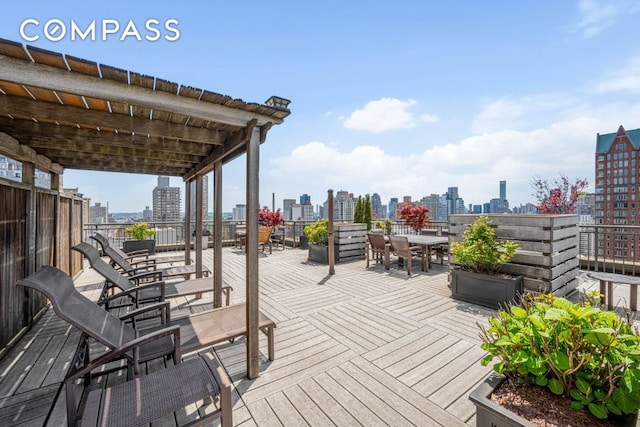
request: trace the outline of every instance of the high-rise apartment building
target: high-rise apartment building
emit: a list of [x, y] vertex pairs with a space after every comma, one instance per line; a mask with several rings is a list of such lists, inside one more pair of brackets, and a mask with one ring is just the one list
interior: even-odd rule
[[499, 192], [499, 198], [503, 200], [507, 200], [506, 193], [506, 180], [505, 182], [504, 180], [499, 182], [500, 189]]
[[101, 203], [95, 203], [95, 205], [89, 207], [89, 223], [96, 224], [105, 224], [109, 222], [108, 206], [102, 206]]
[[242, 204], [237, 204], [233, 209], [233, 220], [242, 221], [246, 220], [246, 205]]
[[293, 214], [292, 209], [295, 204], [295, 199], [283, 199], [283, 204], [282, 215], [285, 220], [293, 220]]
[[[22, 182], [22, 162], [13, 159], [0, 154], [0, 177], [9, 179], [18, 182]], [[34, 178], [35, 186], [48, 189], [51, 188], [51, 179], [48, 173], [35, 169]]]
[[377, 193], [373, 193], [371, 196], [372, 220], [376, 221], [377, 220], [384, 219], [384, 213], [380, 195]]
[[389, 218], [395, 220], [396, 218], [396, 211], [398, 204], [398, 198], [393, 197], [395, 198], [390, 198], [390, 200], [388, 206], [388, 214]]
[[[334, 221], [344, 221], [346, 222], [353, 221], [356, 201], [353, 196], [353, 194], [346, 191], [338, 191], [334, 198], [334, 212], [333, 216]], [[328, 200], [324, 204], [324, 210], [325, 215], [328, 215]]]
[[305, 193], [306, 194], [301, 195], [299, 199], [300, 201], [300, 205], [304, 205], [311, 204], [311, 196]]
[[158, 183], [153, 192], [153, 222], [179, 222], [181, 219], [181, 192], [179, 187], [171, 187], [169, 177], [164, 177], [160, 176], [158, 179]]
[[432, 221], [440, 221], [440, 195], [436, 194], [431, 194], [430, 196], [426, 196], [422, 198], [420, 202], [424, 206], [429, 209], [428, 215]]
[[[614, 225], [636, 225], [636, 217], [640, 221], [640, 205], [637, 201], [640, 190], [638, 186], [640, 182], [640, 129], [626, 131], [621, 125], [616, 133], [597, 135], [595, 158], [595, 199], [594, 220], [595, 224]], [[615, 227], [611, 233], [600, 233], [597, 240], [597, 250], [600, 257], [635, 260], [635, 248], [639, 247], [640, 239], [635, 234], [627, 233], [624, 239], [619, 239]]]

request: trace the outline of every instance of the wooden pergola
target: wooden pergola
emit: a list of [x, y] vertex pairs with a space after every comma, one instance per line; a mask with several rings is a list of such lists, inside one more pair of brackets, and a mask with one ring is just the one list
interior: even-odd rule
[[[259, 149], [272, 125], [280, 124], [290, 113], [287, 99], [272, 97], [263, 104], [250, 103], [212, 92], [58, 53], [0, 39], [0, 153], [23, 162], [24, 175], [34, 168], [51, 173], [52, 190], [61, 190], [63, 170], [70, 169], [175, 176], [184, 179], [186, 198], [190, 197], [190, 185], [196, 185], [196, 264], [198, 271], [202, 271], [201, 237], [202, 229], [202, 199], [203, 175], [213, 171], [214, 183], [214, 271], [212, 282], [215, 303], [218, 307], [222, 300], [222, 165], [246, 153], [246, 205], [247, 209], [246, 292], [248, 337], [247, 342], [247, 373], [250, 378], [258, 377], [258, 278]], [[190, 229], [190, 202], [187, 198], [186, 229]], [[34, 272], [36, 267], [34, 263], [28, 264], [25, 274]], [[27, 218], [27, 230], [35, 228]]]

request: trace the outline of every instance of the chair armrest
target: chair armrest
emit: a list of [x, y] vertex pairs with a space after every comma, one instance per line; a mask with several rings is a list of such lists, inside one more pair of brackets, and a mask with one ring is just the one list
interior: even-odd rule
[[138, 308], [120, 316], [120, 320], [126, 321], [131, 320], [135, 320], [135, 317], [150, 311], [157, 310], [161, 310], [161, 322], [162, 324], [170, 322], [170, 301], [164, 301], [158, 303], [146, 305], [142, 307]]
[[129, 264], [130, 264], [136, 268], [136, 269], [149, 268], [153, 267], [155, 270], [156, 260], [154, 259], [150, 259], [146, 258], [142, 259], [138, 259], [138, 260], [132, 258], [129, 260]]
[[88, 374], [99, 366], [120, 358], [127, 353], [134, 349], [134, 358], [133, 363], [137, 365], [137, 348], [146, 343], [166, 336], [173, 335], [174, 339], [173, 353], [174, 363], [181, 363], [180, 336], [180, 329], [179, 325], [172, 325], [138, 337], [107, 353], [89, 362], [81, 368], [73, 372], [69, 373], [64, 382], [69, 386], [78, 379]]
[[144, 256], [149, 257], [149, 251], [146, 249], [140, 249], [142, 250], [138, 250], [126, 252], [126, 255], [130, 257], [135, 257]]
[[[133, 274], [128, 278], [138, 285], [145, 281], [150, 280], [154, 280], [154, 282], [163, 281], [163, 270], [153, 270], [151, 271], [145, 271]], [[136, 270], [131, 270], [134, 271]]]

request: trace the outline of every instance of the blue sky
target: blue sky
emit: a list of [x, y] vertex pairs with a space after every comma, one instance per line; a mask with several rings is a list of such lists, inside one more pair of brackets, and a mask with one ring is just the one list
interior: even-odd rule
[[[115, 0], [88, 5], [86, 1], [20, 1], [0, 15], [0, 37], [255, 102], [263, 102], [273, 94], [291, 99], [291, 115], [280, 125], [272, 128], [261, 150], [260, 203], [271, 206], [273, 192], [279, 207], [284, 198], [296, 198], [308, 192], [314, 204], [324, 203], [328, 188], [362, 194], [378, 192], [386, 205], [390, 197], [412, 196], [413, 200], [457, 186], [466, 204], [480, 204], [499, 196], [499, 180], [507, 180], [507, 196], [512, 206], [533, 201], [530, 182], [535, 175], [553, 181], [560, 173], [594, 183], [594, 153], [597, 133], [614, 133], [621, 124], [627, 129], [640, 128], [640, 50], [638, 24], [640, 3], [633, 1], [416, 1], [247, 1], [135, 2]], [[94, 202], [109, 203], [111, 211], [139, 211], [150, 203], [157, 176], [94, 173], [67, 170], [64, 175], [64, 187], [77, 187]], [[122, 32], [103, 40], [48, 41], [43, 34], [44, 23], [53, 18], [86, 26], [92, 20], [116, 19], [123, 27], [131, 19], [145, 36], [144, 21], [177, 19], [180, 38], [172, 43], [162, 37], [157, 41], [118, 40]], [[223, 207], [225, 211], [244, 201], [244, 157], [223, 168]], [[28, 28], [27, 36], [40, 38], [27, 43], [20, 35], [20, 24], [30, 17], [41, 22]], [[172, 178], [172, 185], [183, 186], [181, 178]]]

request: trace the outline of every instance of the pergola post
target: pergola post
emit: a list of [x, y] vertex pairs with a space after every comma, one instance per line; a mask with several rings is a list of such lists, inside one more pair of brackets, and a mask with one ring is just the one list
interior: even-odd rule
[[217, 161], [214, 165], [213, 182], [214, 192], [213, 215], [214, 221], [213, 228], [213, 264], [214, 308], [222, 307], [222, 287], [223, 283], [222, 276], [222, 213], [222, 161]]
[[191, 262], [191, 250], [190, 245], [191, 221], [191, 191], [192, 181], [185, 181], [185, 226], [184, 230], [185, 250], [185, 264], [190, 266]]
[[196, 178], [195, 217], [196, 222], [195, 235], [195, 242], [194, 246], [196, 259], [196, 278], [202, 278], [202, 250], [204, 249], [202, 245], [203, 227], [203, 175], [199, 173]]
[[246, 180], [247, 189], [246, 194], [246, 314], [247, 336], [247, 375], [250, 380], [259, 376], [259, 291], [258, 284], [259, 280], [258, 257], [258, 221], [259, 199], [259, 152], [261, 132], [261, 128], [255, 127], [252, 131], [250, 139], [247, 143], [246, 151], [247, 155]]

